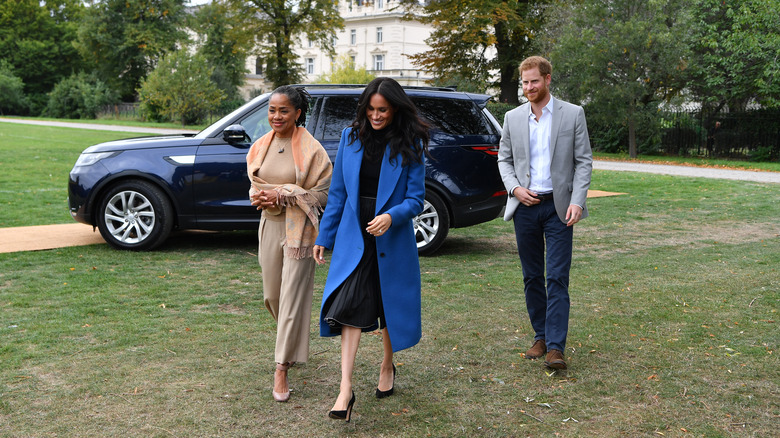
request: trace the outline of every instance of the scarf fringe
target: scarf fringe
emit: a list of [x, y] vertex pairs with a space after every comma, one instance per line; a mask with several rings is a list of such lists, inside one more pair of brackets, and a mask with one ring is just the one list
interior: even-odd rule
[[298, 260], [313, 257], [313, 247], [301, 247], [295, 248], [284, 245], [284, 252], [286, 257]]

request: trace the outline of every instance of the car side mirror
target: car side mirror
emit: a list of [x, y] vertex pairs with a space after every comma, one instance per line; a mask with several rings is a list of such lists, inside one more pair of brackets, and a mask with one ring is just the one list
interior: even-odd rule
[[228, 127], [223, 131], [223, 138], [227, 143], [232, 144], [238, 144], [247, 142], [251, 140], [251, 139], [247, 134], [244, 127], [240, 124], [236, 124]]

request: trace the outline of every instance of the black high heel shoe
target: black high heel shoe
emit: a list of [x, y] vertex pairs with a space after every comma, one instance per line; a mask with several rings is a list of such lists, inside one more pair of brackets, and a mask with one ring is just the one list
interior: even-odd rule
[[344, 420], [347, 422], [349, 422], [351, 418], [352, 409], [355, 402], [355, 395], [353, 390], [352, 396], [346, 410], [338, 410], [340, 411], [332, 410], [329, 413], [329, 417], [333, 419]]
[[383, 391], [378, 388], [376, 390], [376, 397], [379, 399], [391, 396], [394, 392], [394, 384], [396, 373], [396, 368], [394, 364], [393, 365], [393, 387], [386, 391]]

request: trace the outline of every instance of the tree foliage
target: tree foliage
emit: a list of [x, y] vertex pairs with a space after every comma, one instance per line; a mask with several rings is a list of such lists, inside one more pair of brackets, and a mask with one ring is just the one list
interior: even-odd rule
[[246, 70], [246, 58], [253, 42], [253, 36], [242, 27], [243, 20], [223, 2], [213, 2], [202, 6], [195, 12], [191, 22], [191, 27], [198, 35], [197, 53], [201, 54], [209, 65], [214, 67], [211, 79], [225, 94], [226, 98], [224, 104], [235, 106], [236, 101], [241, 101], [237, 88], [244, 83]]
[[210, 80], [213, 68], [207, 66], [206, 62], [202, 55], [191, 56], [185, 51], [176, 51], [163, 58], [155, 69], [142, 83], [139, 93], [142, 113], [152, 119], [157, 119], [162, 116], [171, 121], [180, 121], [182, 125], [199, 121], [207, 115], [210, 109], [217, 107], [224, 98], [224, 93]]
[[5, 60], [13, 69], [15, 76], [21, 79], [24, 85], [24, 91], [30, 102], [34, 113], [44, 106], [47, 99], [46, 95], [58, 81], [81, 68], [81, 59], [73, 46], [79, 19], [84, 8], [78, 0], [5, 0], [0, 2], [0, 59]]
[[26, 112], [29, 106], [29, 102], [24, 93], [24, 83], [21, 78], [16, 76], [8, 62], [4, 60], [0, 60], [0, 115], [19, 114]]
[[78, 48], [80, 53], [102, 80], [119, 92], [123, 100], [134, 100], [135, 92], [143, 78], [152, 70], [163, 55], [174, 50], [187, 39], [183, 24], [185, 20], [183, 5], [184, 0], [103, 0], [90, 6], [78, 31]]
[[93, 75], [82, 72], [64, 79], [57, 84], [49, 95], [49, 100], [43, 115], [50, 117], [84, 119], [94, 119], [101, 108], [117, 102], [118, 98], [117, 94], [104, 83]]
[[491, 71], [499, 71], [498, 85], [500, 89], [499, 101], [518, 104], [519, 78], [517, 68], [522, 59], [530, 55], [535, 38], [543, 22], [543, 7], [546, 1], [537, 0], [432, 0], [419, 9], [419, 2], [414, 0], [402, 0], [410, 10], [408, 17], [433, 26], [434, 30], [426, 41], [432, 49], [410, 57], [422, 68], [433, 73], [441, 83], [458, 83], [469, 82], [480, 85], [483, 92], [491, 83]]
[[780, 9], [776, 0], [694, 0], [691, 4], [692, 20], [686, 40], [692, 49], [689, 65], [689, 88], [693, 97], [700, 101], [710, 113], [715, 113], [727, 107], [733, 110], [740, 110], [753, 100], [767, 107], [780, 107], [780, 35]]
[[319, 83], [342, 84], [367, 84], [377, 76], [369, 72], [364, 66], [356, 68], [353, 60], [347, 54], [339, 56], [330, 73], [321, 77], [317, 82]]
[[257, 38], [258, 56], [266, 62], [266, 78], [276, 87], [281, 85], [300, 82], [303, 76], [303, 69], [293, 49], [297, 40], [302, 37], [315, 42], [326, 52], [334, 53], [333, 44], [336, 30], [343, 28], [343, 21], [338, 10], [338, 3], [330, 0], [225, 0], [232, 4], [242, 16], [247, 18], [245, 30]]
[[683, 86], [682, 73], [687, 66], [687, 49], [684, 33], [689, 32], [685, 0], [583, 0], [575, 4], [560, 2], [550, 11], [549, 32], [546, 36], [546, 44], [553, 67], [553, 94], [574, 102], [588, 104], [590, 118], [602, 118], [620, 122], [628, 129], [629, 154], [634, 158], [637, 154], [637, 129], [641, 126], [649, 137], [655, 136], [652, 126], [659, 103], [679, 93]]

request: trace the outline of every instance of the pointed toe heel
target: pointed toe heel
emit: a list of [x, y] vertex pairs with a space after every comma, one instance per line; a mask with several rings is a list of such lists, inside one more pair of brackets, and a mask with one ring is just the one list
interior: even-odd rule
[[346, 423], [350, 422], [353, 407], [356, 399], [353, 390], [352, 395], [346, 410], [330, 410], [329, 415], [330, 419], [345, 420]]
[[[287, 376], [285, 373], [285, 379], [286, 385], [288, 389], [286, 392], [277, 392], [273, 389], [272, 392], [273, 397], [276, 402], [286, 402], [290, 399], [289, 381]], [[276, 370], [282, 371], [286, 371], [293, 365], [289, 364], [276, 364]]]
[[375, 394], [376, 394], [376, 398], [380, 399], [388, 397], [394, 394], [394, 385], [396, 374], [396, 368], [394, 364], [393, 365], [393, 385], [389, 390], [383, 391], [381, 390], [377, 387]]

